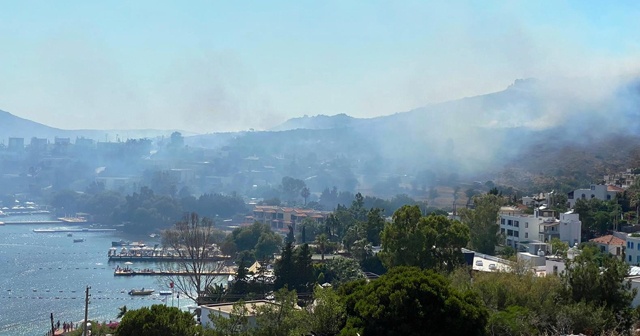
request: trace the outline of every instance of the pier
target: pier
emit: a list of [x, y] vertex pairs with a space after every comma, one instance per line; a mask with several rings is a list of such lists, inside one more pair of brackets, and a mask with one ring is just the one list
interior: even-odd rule
[[[121, 269], [116, 269], [114, 272], [114, 276], [173, 276], [188, 276], [196, 274], [192, 272], [170, 270], [157, 270], [147, 269], [143, 270]], [[209, 276], [224, 276], [235, 275], [235, 272], [228, 270], [223, 270], [221, 271], [205, 272], [201, 272], [198, 274]]]
[[41, 221], [4, 221], [4, 224], [9, 225], [17, 225], [22, 224], [29, 225], [33, 225], [44, 224], [42, 225], [49, 224], [62, 224], [65, 222], [58, 220], [45, 220]]
[[[177, 255], [169, 256], [171, 255], [108, 255], [108, 262], [135, 262], [175, 262], [189, 260], [189, 257], [181, 257]], [[212, 256], [202, 259], [204, 261], [209, 261], [213, 262], [220, 261], [229, 260], [231, 256], [216, 255], [218, 256]]]

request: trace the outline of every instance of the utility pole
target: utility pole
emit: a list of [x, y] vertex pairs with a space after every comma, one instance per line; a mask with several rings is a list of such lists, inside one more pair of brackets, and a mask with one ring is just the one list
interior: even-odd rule
[[84, 314], [83, 331], [82, 335], [85, 336], [87, 336], [88, 313], [89, 297], [90, 297], [89, 290], [92, 288], [89, 286], [86, 287], [85, 296], [85, 309]]
[[50, 314], [51, 326], [51, 334], [54, 335], [55, 335], [55, 331], [54, 322], [53, 313]]

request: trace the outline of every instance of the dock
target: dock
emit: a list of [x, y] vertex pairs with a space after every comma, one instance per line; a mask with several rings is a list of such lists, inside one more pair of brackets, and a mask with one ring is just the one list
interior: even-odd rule
[[[116, 255], [108, 255], [108, 261], [111, 262], [151, 262], [169, 262], [184, 261], [190, 259], [186, 257], [184, 258], [176, 255], [172, 256], [166, 255], [123, 255], [120, 254]], [[203, 261], [207, 261], [214, 262], [228, 260], [232, 257], [228, 256], [219, 255], [217, 256], [211, 256], [203, 259]]]
[[[188, 276], [193, 275], [196, 273], [183, 271], [165, 270], [138, 270], [116, 269], [114, 272], [114, 276], [172, 276]], [[213, 272], [202, 272], [198, 274], [209, 276], [224, 276], [235, 275], [235, 272], [227, 271], [217, 271]]]
[[9, 225], [17, 225], [21, 224], [30, 225], [36, 225], [41, 224], [45, 225], [46, 224], [61, 224], [64, 222], [57, 220], [50, 220], [46, 221], [4, 221], [4, 224]]

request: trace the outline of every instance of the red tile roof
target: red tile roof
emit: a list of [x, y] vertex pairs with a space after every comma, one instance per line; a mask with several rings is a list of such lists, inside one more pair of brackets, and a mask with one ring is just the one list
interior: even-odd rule
[[607, 187], [607, 191], [624, 192], [624, 189], [617, 186], [612, 185], [608, 185]]
[[589, 241], [594, 242], [599, 244], [612, 245], [617, 245], [622, 246], [626, 245], [624, 240], [619, 238], [612, 235], [607, 235], [605, 236], [604, 236], [592, 239]]

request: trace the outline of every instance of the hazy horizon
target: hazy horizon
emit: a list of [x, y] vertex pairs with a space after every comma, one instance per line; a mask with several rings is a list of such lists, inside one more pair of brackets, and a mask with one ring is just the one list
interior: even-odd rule
[[120, 1], [105, 3], [28, 1], [4, 4], [0, 19], [0, 78], [0, 109], [24, 118], [62, 129], [178, 129], [201, 133], [262, 129], [267, 129], [295, 117], [346, 113], [354, 117], [367, 118], [402, 112], [430, 104], [499, 91], [520, 78], [539, 78], [558, 88], [577, 78], [589, 87], [578, 86], [571, 95], [591, 96], [594, 91], [605, 96], [615, 84], [601, 80], [636, 75], [640, 48], [640, 4], [630, 1], [612, 3], [571, 1], [511, 2], [339, 2], [240, 2], [228, 3]]

